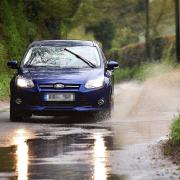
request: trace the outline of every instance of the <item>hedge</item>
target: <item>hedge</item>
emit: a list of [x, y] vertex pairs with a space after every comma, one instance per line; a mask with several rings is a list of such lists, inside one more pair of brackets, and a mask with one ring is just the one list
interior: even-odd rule
[[[120, 65], [120, 67], [130, 67], [130, 68], [141, 64], [142, 63], [149, 61], [150, 60], [146, 58], [146, 52], [145, 43], [138, 43], [136, 44], [131, 44], [124, 47], [120, 49], [112, 49], [108, 55], [110, 58], [118, 61]], [[151, 59], [153, 59], [153, 61], [159, 61], [165, 57], [163, 56], [169, 56], [170, 58], [174, 58], [175, 52], [175, 37], [173, 36], [166, 36], [164, 37], [159, 37], [151, 40], [150, 47], [152, 48], [150, 49], [151, 55]]]

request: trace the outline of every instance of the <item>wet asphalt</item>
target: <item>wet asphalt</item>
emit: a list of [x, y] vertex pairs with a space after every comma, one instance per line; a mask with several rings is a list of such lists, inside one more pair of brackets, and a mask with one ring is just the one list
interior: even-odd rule
[[[150, 89], [150, 94], [145, 90], [143, 86], [136, 83], [125, 83], [115, 87], [115, 108], [111, 119], [102, 118], [100, 119], [84, 116], [80, 117], [33, 117], [25, 122], [21, 122], [17, 123], [9, 121], [9, 111], [0, 112], [0, 179], [15, 180], [27, 180], [31, 179], [42, 180], [77, 180], [104, 180], [155, 179], [178, 179], [180, 176], [179, 172], [176, 171], [177, 167], [174, 167], [168, 160], [161, 157], [158, 146], [158, 139], [167, 135], [172, 118], [176, 112], [176, 107], [180, 104], [175, 104], [174, 108], [170, 108], [162, 107], [161, 96], [156, 97]], [[152, 104], [156, 104], [155, 108]]]

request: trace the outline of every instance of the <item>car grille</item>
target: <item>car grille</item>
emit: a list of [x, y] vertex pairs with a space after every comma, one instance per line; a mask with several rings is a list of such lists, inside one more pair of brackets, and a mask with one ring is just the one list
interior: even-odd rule
[[75, 100], [76, 101], [70, 102], [64, 102], [48, 101], [44, 101], [43, 104], [45, 106], [53, 106], [51, 107], [56, 106], [92, 106], [88, 100], [86, 96], [82, 95], [76, 95]]
[[65, 86], [62, 88], [55, 88], [54, 85], [56, 84], [41, 84], [38, 86], [42, 89], [79, 89], [80, 87], [80, 85], [76, 84], [62, 84]]

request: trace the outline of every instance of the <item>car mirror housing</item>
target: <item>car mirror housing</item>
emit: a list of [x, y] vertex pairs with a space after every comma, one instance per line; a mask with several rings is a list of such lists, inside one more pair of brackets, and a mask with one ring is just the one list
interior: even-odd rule
[[18, 69], [19, 68], [18, 63], [19, 62], [12, 60], [14, 61], [9, 61], [7, 64], [8, 68], [14, 69]]
[[118, 62], [110, 60], [110, 61], [107, 62], [107, 70], [113, 70], [119, 68], [119, 66]]

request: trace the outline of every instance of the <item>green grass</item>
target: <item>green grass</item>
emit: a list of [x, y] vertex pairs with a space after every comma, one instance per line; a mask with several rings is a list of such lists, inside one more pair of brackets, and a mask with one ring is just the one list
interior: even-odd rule
[[139, 66], [138, 66], [131, 68], [125, 67], [127, 68], [121, 68], [116, 70], [115, 73], [115, 82], [118, 83], [122, 81], [132, 80], [132, 79], [140, 81], [143, 81], [147, 79], [148, 78], [160, 75], [161, 74], [171, 71], [174, 69], [175, 69], [176, 65], [172, 63], [163, 63], [165, 62], [159, 63], [155, 63], [151, 62], [153, 63], [146, 63]]
[[0, 100], [4, 100], [8, 98], [9, 96], [9, 87], [10, 79], [10, 75], [5, 73], [1, 73], [0, 76]]
[[174, 118], [173, 123], [171, 125], [170, 136], [170, 140], [173, 145], [180, 145], [180, 113], [178, 116]]
[[115, 83], [118, 83], [122, 81], [132, 80], [133, 79], [142, 81], [143, 80], [146, 78], [145, 71], [145, 67], [143, 66], [139, 66], [141, 67], [127, 68], [129, 67], [125, 68], [122, 68], [115, 70]]

